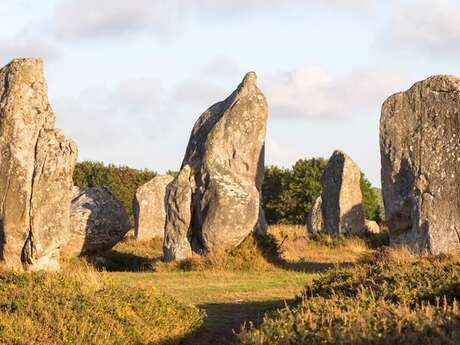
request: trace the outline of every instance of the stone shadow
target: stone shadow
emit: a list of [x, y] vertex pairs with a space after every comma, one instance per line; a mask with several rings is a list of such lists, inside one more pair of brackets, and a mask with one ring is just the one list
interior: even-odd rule
[[326, 271], [326, 270], [338, 267], [349, 267], [355, 264], [351, 262], [336, 263], [316, 261], [301, 260], [293, 262], [285, 260], [282, 256], [282, 251], [281, 247], [283, 242], [279, 243], [273, 235], [267, 234], [265, 235], [254, 235], [257, 245], [263, 256], [267, 261], [276, 267], [289, 271], [308, 273], [316, 273]]
[[86, 256], [87, 260], [99, 270], [102, 270], [110, 272], [138, 272], [153, 271], [155, 263], [161, 260], [161, 257], [146, 257], [137, 255], [130, 253], [125, 253], [114, 250], [110, 250], [95, 256]]
[[202, 327], [195, 333], [185, 337], [178, 342], [182, 345], [226, 345], [235, 344], [237, 339], [237, 335], [243, 327], [249, 327], [250, 324], [257, 326], [261, 324], [266, 313], [293, 303], [293, 301], [275, 300], [267, 300], [269, 301], [246, 302], [242, 301], [233, 303], [210, 303], [197, 306], [206, 312], [207, 316]]

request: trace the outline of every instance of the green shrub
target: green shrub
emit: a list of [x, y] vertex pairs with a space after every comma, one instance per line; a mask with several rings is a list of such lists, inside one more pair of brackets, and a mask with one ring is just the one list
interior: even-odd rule
[[196, 330], [202, 325], [204, 316], [201, 311], [174, 298], [160, 294], [152, 289], [141, 289], [132, 287], [128, 290], [112, 285], [103, 274], [88, 269], [84, 272], [74, 269], [69, 273], [50, 274], [40, 273], [28, 274], [0, 273], [0, 343], [6, 345], [63, 344], [92, 344], [96, 345], [131, 344], [179, 343], [179, 339]]
[[242, 344], [330, 344], [353, 345], [376, 344], [383, 345], [406, 344], [456, 344], [460, 342], [460, 311], [457, 301], [460, 297], [460, 260], [455, 257], [417, 258], [387, 250], [383, 250], [367, 258], [353, 268], [337, 268], [327, 272], [306, 286], [305, 290], [294, 306], [288, 306], [265, 319], [260, 327], [241, 331], [240, 338]]
[[265, 319], [261, 328], [241, 333], [240, 338], [242, 344], [260, 345], [264, 344], [295, 345], [330, 345], [334, 344], [347, 345], [437, 345], [458, 344], [460, 340], [460, 311], [457, 301], [451, 305], [442, 303], [438, 305], [417, 305], [413, 307], [388, 303], [384, 300], [374, 298], [368, 295], [359, 296], [355, 298], [340, 298], [336, 296], [329, 299], [319, 298], [303, 302], [296, 308], [286, 308], [277, 312], [274, 319]]

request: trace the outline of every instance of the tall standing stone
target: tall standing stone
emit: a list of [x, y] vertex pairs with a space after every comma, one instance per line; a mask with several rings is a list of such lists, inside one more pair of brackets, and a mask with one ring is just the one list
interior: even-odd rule
[[[191, 191], [190, 203], [187, 198], [180, 199], [185, 203], [178, 205], [179, 200], [169, 197], [168, 203], [165, 244], [165, 254], [173, 250], [177, 242], [184, 246], [186, 241], [193, 251], [199, 253], [222, 249], [225, 250], [238, 245], [253, 231], [262, 232], [264, 227], [260, 204], [260, 194], [263, 177], [264, 148], [267, 114], [267, 101], [257, 86], [255, 73], [250, 72], [244, 78], [240, 85], [227, 99], [212, 106], [200, 116], [193, 129], [182, 165], [182, 169], [190, 170], [190, 182], [185, 178], [176, 178], [170, 186], [170, 193]], [[184, 220], [190, 222], [186, 238], [183, 230], [186, 226]], [[177, 234], [183, 237], [179, 242]], [[190, 212], [190, 221], [186, 218]], [[165, 255], [166, 260], [172, 256]], [[185, 251], [189, 256], [191, 251]], [[176, 238], [170, 242], [169, 238]], [[183, 258], [176, 255], [176, 259]]]
[[35, 270], [55, 270], [59, 268], [59, 249], [69, 238], [69, 214], [72, 185], [72, 176], [77, 154], [76, 145], [55, 128], [55, 116], [48, 101], [47, 88], [43, 74], [43, 62], [38, 59], [16, 59], [0, 70], [0, 200], [0, 256], [5, 266], [9, 268]]
[[361, 171], [357, 164], [343, 152], [336, 150], [329, 160], [322, 177], [322, 212], [325, 231], [333, 236], [337, 236], [341, 234], [354, 234], [361, 233], [364, 229], [365, 218], [362, 203], [362, 195], [360, 187]]
[[149, 240], [156, 237], [163, 238], [164, 234], [166, 216], [165, 207], [165, 195], [167, 186], [172, 182], [173, 177], [168, 175], [161, 176], [157, 176], [137, 189], [133, 204], [135, 227], [135, 238], [138, 240]]
[[380, 125], [380, 142], [382, 171], [382, 182], [385, 211], [390, 234], [390, 242], [393, 246], [404, 245], [417, 252], [427, 252], [435, 254], [451, 251], [460, 247], [460, 78], [441, 75], [431, 77], [415, 84], [407, 91], [398, 93], [388, 98], [383, 104]]

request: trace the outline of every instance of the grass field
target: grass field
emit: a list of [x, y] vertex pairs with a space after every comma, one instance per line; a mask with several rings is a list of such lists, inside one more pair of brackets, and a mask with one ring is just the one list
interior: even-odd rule
[[[234, 340], [234, 331], [238, 333], [242, 324], [250, 322], [256, 325], [260, 323], [265, 312], [283, 306], [301, 292], [306, 283], [317, 277], [319, 272], [338, 265], [349, 265], [371, 251], [363, 240], [352, 238], [335, 243], [326, 238], [315, 241], [308, 240], [303, 226], [273, 226], [268, 231], [281, 244], [279, 250], [281, 259], [264, 257], [252, 252], [243, 252], [241, 260], [237, 257], [227, 261], [223, 255], [218, 255], [205, 261], [198, 258], [180, 268], [173, 264], [165, 264], [160, 261], [162, 253], [161, 241], [138, 243], [129, 239], [119, 244], [98, 263], [105, 268], [115, 284], [124, 288], [148, 288], [153, 287], [159, 291], [177, 297], [206, 311], [207, 316], [202, 327], [194, 336], [184, 340], [183, 344], [228, 344]], [[251, 242], [247, 247], [252, 250]]]
[[231, 253], [218, 253], [202, 257], [196, 257], [181, 263], [165, 263], [161, 261], [162, 251], [162, 241], [138, 242], [129, 237], [108, 252], [87, 262], [84, 258], [73, 259], [63, 264], [63, 272], [59, 274], [42, 274], [36, 275], [0, 273], [0, 331], [0, 337], [7, 345], [38, 344], [93, 344], [97, 345], [114, 344], [232, 344], [238, 341], [236, 334], [243, 329], [260, 326], [266, 312], [289, 305], [303, 290], [306, 283], [310, 283], [323, 272], [335, 267], [352, 267], [354, 263], [373, 252], [372, 247], [380, 242], [378, 238], [371, 241], [358, 238], [343, 238], [332, 240], [326, 236], [308, 240], [304, 227], [290, 226], [271, 226], [267, 237], [259, 238], [250, 237]]
[[177, 263], [163, 263], [161, 241], [137, 242], [128, 237], [110, 251], [92, 259], [79, 258], [64, 262], [62, 272], [56, 274], [0, 272], [0, 344], [5, 345], [110, 345], [136, 344], [141, 345], [212, 345], [283, 345], [294, 344], [323, 345], [451, 345], [460, 343], [460, 258], [456, 253], [434, 257], [418, 257], [403, 249], [390, 249], [386, 246], [388, 239], [385, 234], [333, 239], [327, 236], [307, 237], [303, 227], [289, 226], [271, 226], [267, 236], [247, 238], [239, 247], [227, 253], [215, 253]]

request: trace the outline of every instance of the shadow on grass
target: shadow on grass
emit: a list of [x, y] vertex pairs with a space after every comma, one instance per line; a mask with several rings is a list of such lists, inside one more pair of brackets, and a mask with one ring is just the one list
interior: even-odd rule
[[351, 267], [355, 265], [355, 263], [349, 262], [335, 263], [310, 261], [306, 261], [300, 260], [302, 261], [292, 262], [284, 261], [280, 267], [286, 270], [299, 272], [310, 273], [319, 273], [330, 269], [337, 268], [342, 268]]
[[96, 268], [100, 270], [104, 270], [110, 272], [138, 272], [153, 271], [155, 263], [162, 259], [159, 257], [144, 257], [129, 253], [125, 253], [114, 250], [110, 250], [97, 256], [88, 257], [88, 261], [93, 264]]
[[286, 301], [280, 300], [270, 300], [268, 301], [246, 302], [243, 301], [234, 303], [214, 303], [198, 305], [198, 307], [206, 311], [207, 317], [202, 327], [195, 333], [182, 339], [179, 344], [184, 345], [218, 345], [234, 344], [237, 339], [236, 334], [238, 334], [244, 324], [249, 325], [249, 321], [256, 326], [260, 325], [265, 313], [283, 307]]
[[258, 235], [254, 236], [256, 244], [264, 258], [266, 260], [273, 265], [284, 270], [307, 273], [317, 273], [338, 267], [350, 267], [355, 264], [351, 262], [335, 263], [313, 261], [307, 261], [303, 260], [295, 261], [287, 261], [282, 256], [282, 241], [280, 244], [278, 241], [273, 235], [268, 234], [266, 235]]

